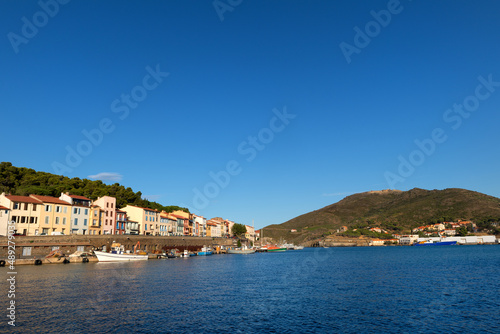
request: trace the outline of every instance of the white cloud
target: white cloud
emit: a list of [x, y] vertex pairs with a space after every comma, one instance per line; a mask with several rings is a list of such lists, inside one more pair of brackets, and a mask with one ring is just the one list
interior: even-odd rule
[[103, 172], [93, 175], [89, 175], [88, 178], [96, 180], [107, 181], [117, 181], [115, 182], [121, 181], [123, 177], [121, 174], [110, 172]]

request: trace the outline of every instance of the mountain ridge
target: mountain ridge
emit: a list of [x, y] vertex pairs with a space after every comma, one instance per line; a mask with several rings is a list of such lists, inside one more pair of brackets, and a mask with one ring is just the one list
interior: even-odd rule
[[[337, 202], [316, 210], [300, 215], [281, 224], [270, 225], [265, 228], [265, 237], [283, 238], [289, 241], [296, 239], [307, 239], [334, 233], [342, 226], [346, 226], [350, 229], [356, 228], [381, 227], [393, 232], [409, 233], [413, 227], [444, 221], [470, 220], [474, 221], [493, 220], [500, 220], [500, 199], [492, 196], [469, 190], [458, 188], [449, 188], [441, 190], [428, 190], [415, 188], [407, 191], [395, 190], [383, 190], [362, 192], [348, 196]], [[292, 233], [292, 229], [298, 231]]]

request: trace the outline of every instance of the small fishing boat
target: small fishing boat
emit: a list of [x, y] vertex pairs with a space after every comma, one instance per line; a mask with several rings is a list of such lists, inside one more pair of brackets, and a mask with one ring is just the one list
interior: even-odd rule
[[452, 245], [456, 245], [457, 243], [457, 241], [437, 241], [429, 240], [427, 241], [423, 241], [416, 243], [413, 244], [413, 246], [441, 246]]
[[255, 249], [243, 247], [244, 248], [228, 249], [227, 252], [229, 254], [252, 254], [256, 252], [256, 250]]
[[274, 246], [268, 246], [267, 248], [267, 252], [283, 252], [287, 250], [287, 248], [286, 247]]
[[131, 261], [135, 261], [148, 260], [148, 256], [147, 253], [137, 251], [137, 244], [134, 248], [134, 252], [132, 253], [128, 252], [128, 253], [124, 250], [124, 246], [119, 243], [113, 242], [111, 246], [111, 252], [95, 251], [94, 252], [97, 257], [99, 262], [116, 262]]
[[201, 251], [196, 254], [199, 256], [208, 256], [213, 254], [212, 250], [211, 249], [204, 246], [205, 247], [202, 247]]

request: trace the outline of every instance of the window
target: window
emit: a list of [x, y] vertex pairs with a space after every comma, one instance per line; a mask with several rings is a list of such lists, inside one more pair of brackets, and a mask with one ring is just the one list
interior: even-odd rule
[[34, 208], [31, 210], [36, 211], [37, 209], [37, 204], [32, 204], [32, 208]]
[[109, 207], [109, 203], [106, 203], [106, 207], [110, 208]]
[[86, 246], [77, 246], [77, 251], [84, 252], [85, 251], [84, 247]]
[[73, 211], [74, 214], [77, 214], [78, 209], [76, 208], [74, 208]]
[[59, 250], [59, 246], [52, 246], [52, 251]]
[[74, 221], [74, 225], [77, 225], [78, 223], [78, 218], [75, 218]]
[[23, 247], [23, 250], [22, 255], [25, 256], [31, 256], [32, 247]]
[[51, 212], [52, 206], [50, 205], [45, 205], [45, 211], [47, 212]]
[[67, 207], [64, 207], [63, 209], [63, 213], [67, 213]]
[[112, 218], [113, 216], [113, 212], [111, 210], [110, 215]]
[[45, 224], [49, 224], [49, 218], [47, 215], [45, 218]]
[[47, 235], [49, 233], [49, 229], [47, 228], [43, 228], [42, 231], [43, 234]]
[[23, 224], [26, 223], [26, 217], [25, 216], [21, 216], [21, 222], [19, 222]]
[[84, 212], [85, 215], [88, 215], [88, 209], [85, 209]]
[[62, 206], [56, 206], [55, 208], [55, 212], [59, 213], [62, 212], [61, 207]]
[[147, 224], [145, 224], [145, 231], [147, 231]]
[[87, 219], [84, 219], [84, 226], [87, 226]]
[[27, 211], [28, 209], [28, 203], [24, 203], [24, 210]]
[[32, 224], [35, 223], [35, 218], [37, 217], [30, 217], [30, 222], [28, 223]]
[[19, 203], [14, 202], [13, 208], [14, 210], [19, 209]]
[[55, 220], [55, 224], [59, 224], [59, 222], [60, 218], [58, 217], [56, 217]]
[[64, 217], [63, 220], [63, 225], [67, 224], [66, 223], [66, 217]]
[[120, 224], [121, 223], [117, 222], [116, 229], [119, 230], [120, 228]]

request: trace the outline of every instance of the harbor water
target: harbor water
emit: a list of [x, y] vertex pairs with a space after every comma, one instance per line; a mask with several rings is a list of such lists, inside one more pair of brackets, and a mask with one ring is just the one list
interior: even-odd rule
[[[60, 265], [18, 266], [15, 285], [15, 327], [8, 325], [7, 310], [9, 285], [5, 278], [0, 281], [1, 302], [4, 313], [0, 332], [25, 333], [317, 333], [400, 333], [473, 332], [500, 333], [500, 245], [483, 246], [313, 248], [294, 251], [245, 255], [225, 255], [119, 263], [84, 263]], [[6, 279], [8, 270], [5, 266], [0, 272]]]

